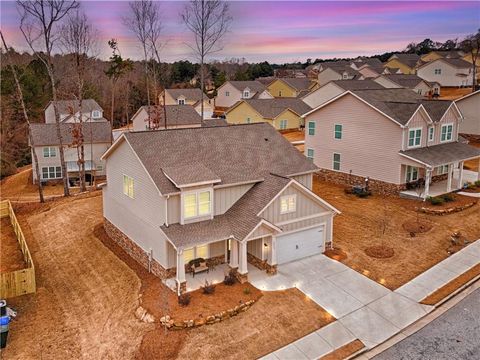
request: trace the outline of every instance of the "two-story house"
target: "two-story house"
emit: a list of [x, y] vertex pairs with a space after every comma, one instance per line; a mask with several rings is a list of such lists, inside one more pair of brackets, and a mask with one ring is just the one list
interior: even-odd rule
[[[66, 123], [84, 122], [104, 122], [109, 121], [103, 117], [103, 110], [94, 99], [84, 99], [82, 102], [82, 109], [79, 111], [79, 104], [78, 100], [57, 100], [57, 109], [59, 113], [60, 121]], [[52, 100], [45, 109], [45, 123], [55, 123], [55, 114], [53, 102]]]
[[429, 82], [425, 80], [414, 74], [385, 74], [381, 75], [372, 80], [382, 85], [386, 88], [408, 88], [423, 96], [432, 95], [440, 95], [440, 84], [436, 82]]
[[464, 119], [460, 126], [460, 133], [469, 135], [480, 136], [480, 89], [464, 96], [459, 99], [455, 100], [457, 106], [463, 115]]
[[364, 80], [365, 78], [359, 71], [353, 68], [350, 64], [346, 65], [334, 63], [332, 63], [327, 65], [323, 65], [322, 69], [318, 74], [318, 85], [322, 86], [333, 80]]
[[472, 64], [460, 58], [441, 58], [428, 62], [418, 67], [417, 71], [417, 75], [426, 81], [439, 83], [442, 87], [457, 87], [472, 86], [473, 78]]
[[[199, 115], [201, 115], [202, 107], [202, 93], [201, 89], [197, 88], [186, 88], [184, 89], [165, 89], [159, 96], [159, 104], [172, 105], [191, 105], [196, 110]], [[205, 93], [203, 96], [203, 119], [212, 118], [214, 108], [211, 100]], [[167, 118], [168, 121], [168, 115]]]
[[212, 264], [227, 263], [236, 272], [240, 282], [248, 279], [248, 267], [253, 265], [274, 274], [281, 264], [323, 252], [332, 241], [333, 217], [338, 211], [312, 192], [312, 174], [319, 169], [300, 153], [269, 124], [251, 124], [124, 133], [103, 156], [107, 166], [107, 183], [103, 189], [103, 199], [105, 226], [106, 232], [135, 259], [161, 278], [175, 278], [179, 295], [188, 289], [187, 282], [191, 275], [184, 271], [191, 260], [201, 258]]
[[306, 78], [280, 78], [274, 79], [267, 85], [267, 89], [270, 94], [275, 97], [300, 97], [319, 87], [316, 81], [313, 81], [305, 77]]
[[387, 61], [384, 65], [384, 67], [398, 69], [404, 74], [416, 74], [416, 68], [421, 61], [420, 56], [416, 54], [397, 53], [392, 55]]
[[217, 89], [217, 95], [215, 99], [215, 108], [217, 113], [223, 113], [239, 101], [254, 98], [261, 99], [274, 98], [268, 91], [266, 85], [259, 81], [253, 80], [255, 81], [227, 81]]
[[[306, 124], [305, 153], [321, 169], [321, 173], [325, 179], [345, 184], [363, 183], [367, 177], [372, 189], [397, 193], [414, 184], [421, 186], [421, 192], [418, 197], [426, 198], [429, 196], [449, 192], [462, 186], [464, 182], [463, 173], [463, 161], [480, 158], [480, 150], [469, 145], [458, 141], [458, 127], [463, 118], [456, 105], [452, 101], [426, 100], [408, 89], [365, 90], [347, 91], [341, 94], [304, 115]], [[435, 188], [431, 187], [435, 183]]]

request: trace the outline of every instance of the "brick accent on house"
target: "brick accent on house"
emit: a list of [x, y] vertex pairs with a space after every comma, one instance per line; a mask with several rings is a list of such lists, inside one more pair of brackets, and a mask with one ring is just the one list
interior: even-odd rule
[[183, 294], [187, 292], [187, 282], [185, 281], [179, 284], [178, 292], [179, 294]]
[[267, 263], [266, 266], [266, 270], [267, 274], [271, 275], [275, 275], [277, 272], [277, 265], [271, 265]]
[[[149, 267], [149, 255], [142, 249], [132, 240], [108, 220], [104, 217], [104, 227], [106, 232], [109, 237], [113, 240], [130, 256], [145, 268], [148, 269]], [[163, 268], [156, 260], [152, 260], [151, 265], [151, 272], [160, 278], [165, 279], [176, 275], [176, 268], [167, 269]]]
[[448, 179], [448, 174], [441, 174], [443, 175], [438, 175], [432, 176], [432, 183], [434, 183], [446, 180]]
[[247, 253], [247, 261], [251, 264], [260, 269], [266, 271], [267, 274], [272, 275], [276, 274], [277, 272], [277, 265], [271, 265], [267, 263], [267, 260], [262, 260], [249, 253]]

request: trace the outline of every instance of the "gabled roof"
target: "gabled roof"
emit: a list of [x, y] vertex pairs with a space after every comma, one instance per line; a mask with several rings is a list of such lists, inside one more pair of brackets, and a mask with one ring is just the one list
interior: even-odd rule
[[261, 99], [246, 99], [238, 102], [227, 111], [227, 114], [243, 102], [248, 104], [264, 118], [269, 119], [273, 119], [275, 118], [288, 109], [289, 109], [299, 115], [301, 115], [311, 110], [311, 107], [309, 106], [299, 98], [288, 98], [283, 98]]
[[458, 102], [468, 98], [472, 96], [476, 96], [480, 95], [480, 90], [477, 90], [477, 91], [470, 93], [460, 98], [455, 100], [455, 102]]
[[417, 64], [420, 59], [420, 56], [416, 54], [396, 53], [398, 54], [394, 54], [387, 60], [389, 61], [393, 59], [393, 58], [397, 58], [400, 62], [410, 67], [410, 68], [414, 68]]
[[[420, 83], [425, 81], [421, 78], [418, 76], [414, 74], [385, 74], [380, 76], [386, 78], [399, 85], [406, 88], [413, 89]], [[431, 85], [428, 82], [427, 85]]]
[[346, 72], [349, 76], [354, 76], [352, 77], [358, 78], [363, 76], [360, 72], [352, 68], [349, 64], [345, 65], [341, 64], [340, 64], [333, 63], [326, 65], [324, 70], [320, 71], [322, 72], [328, 70], [326, 69], [330, 69], [338, 73], [338, 74], [342, 74]]
[[298, 91], [310, 90], [309, 89], [312, 83], [310, 79], [306, 78], [279, 78], [272, 81], [279, 80], [284, 82], [291, 87]]
[[452, 106], [453, 102], [449, 100], [421, 100], [420, 103], [422, 104], [429, 115], [431, 117], [432, 121], [436, 122], [440, 121], [445, 114], [448, 109]]
[[474, 147], [470, 145], [460, 142], [452, 142], [448, 143], [402, 151], [398, 152], [403, 156], [427, 166], [434, 167], [449, 163], [467, 160], [471, 159], [480, 158], [480, 149]]
[[[201, 125], [201, 117], [192, 105], [186, 105], [166, 105], [165, 109], [167, 117], [167, 126], [176, 126]], [[133, 120], [142, 110], [146, 111], [150, 111], [150, 116], [152, 124], [158, 125], [160, 127], [165, 127], [165, 123], [164, 108], [161, 106], [142, 106], [132, 118]]]
[[376, 89], [384, 89], [385, 87], [372, 80], [336, 80], [330, 81], [345, 90], [349, 90]]
[[222, 180], [211, 170], [201, 163], [196, 162], [187, 164], [175, 165], [164, 167], [162, 169], [165, 175], [177, 188], [181, 188], [195, 186], [205, 184], [209, 184], [218, 183]]
[[[171, 95], [174, 99], [178, 99], [178, 98], [183, 96], [186, 100], [195, 101], [201, 101], [202, 94], [201, 89], [197, 88], [187, 88], [183, 89], [166, 89], [165, 91]], [[208, 99], [207, 95], [204, 95], [204, 99]]]
[[424, 65], [419, 66], [419, 69], [426, 66], [430, 65], [436, 62], [443, 62], [456, 68], [461, 69], [470, 69], [473, 65], [469, 62], [460, 58], [440, 58], [429, 62], [422, 64]]
[[[99, 122], [85, 122], [81, 124], [79, 123], [60, 123], [60, 126], [63, 145], [71, 145], [75, 140], [72, 133], [73, 130], [81, 125], [85, 143], [110, 143], [112, 134], [110, 123], [105, 121]], [[57, 135], [56, 124], [54, 123], [34, 123], [30, 125], [30, 130], [33, 138], [34, 146], [44, 146], [48, 145], [52, 146], [61, 144]]]
[[266, 86], [260, 82], [255, 80], [251, 81], [228, 81], [228, 84], [229, 83], [238, 90], [243, 92], [243, 90], [247, 88], [251, 90], [253, 92], [261, 92], [265, 90], [266, 90]]
[[263, 123], [253, 124], [190, 128], [153, 131], [129, 132], [123, 134], [102, 158], [108, 158], [109, 154], [114, 151], [118, 143], [124, 139], [129, 143], [157, 187], [162, 194], [178, 193], [179, 189], [175, 185], [165, 174], [163, 169], [195, 163], [200, 163], [221, 179], [220, 185], [262, 181], [268, 174], [273, 173], [283, 176], [288, 176], [316, 171], [317, 167], [297, 150], [269, 124]]
[[439, 50], [434, 50], [427, 54], [425, 54], [425, 56], [431, 53], [435, 53], [439, 55], [444, 58], [460, 58], [464, 56], [465, 55], [462, 51], [454, 50], [447, 50], [443, 51]]
[[[57, 108], [60, 114], [67, 114], [71, 115], [78, 112], [78, 100], [74, 99], [70, 100], [57, 100]], [[82, 102], [82, 113], [91, 112], [95, 110], [103, 111], [99, 104], [93, 99], [83, 99]], [[47, 107], [53, 105], [53, 101], [50, 101]]]

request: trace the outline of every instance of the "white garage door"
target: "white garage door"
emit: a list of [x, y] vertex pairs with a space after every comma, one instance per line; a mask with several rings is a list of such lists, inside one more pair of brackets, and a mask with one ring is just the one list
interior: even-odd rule
[[322, 226], [277, 237], [277, 263], [281, 264], [300, 259], [309, 256], [322, 253], [324, 245], [324, 226]]

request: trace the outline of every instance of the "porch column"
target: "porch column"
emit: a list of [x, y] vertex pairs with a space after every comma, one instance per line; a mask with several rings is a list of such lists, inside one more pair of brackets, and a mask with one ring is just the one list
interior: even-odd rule
[[431, 183], [432, 173], [432, 169], [426, 168], [426, 176], [424, 190], [424, 194], [423, 198], [425, 201], [428, 197], [429, 195], [430, 181]]
[[242, 241], [240, 242], [239, 243], [239, 268], [238, 270], [240, 274], [247, 274], [248, 270], [247, 265], [247, 241]]
[[267, 266], [266, 270], [268, 274], [272, 275], [277, 273], [277, 251], [276, 236], [272, 235], [268, 241], [269, 248], [270, 250], [268, 254], [267, 262]]
[[447, 187], [447, 192], [451, 192], [452, 188], [452, 182], [454, 167], [453, 163], [446, 166], [448, 166], [448, 170]]
[[231, 247], [230, 252], [231, 250], [230, 257], [230, 261], [229, 266], [232, 268], [238, 268], [239, 264], [239, 256], [238, 241], [234, 240], [235, 239], [230, 239], [231, 243]]
[[177, 289], [178, 295], [182, 294], [182, 293], [186, 292], [186, 286], [185, 269], [183, 253], [183, 249], [179, 249], [178, 251], [177, 249], [177, 262], [176, 273]]
[[460, 162], [459, 163], [459, 174], [458, 179], [457, 188], [460, 189], [463, 187], [463, 170], [464, 162], [462, 161]]

